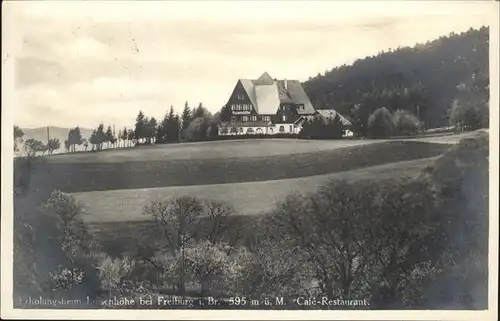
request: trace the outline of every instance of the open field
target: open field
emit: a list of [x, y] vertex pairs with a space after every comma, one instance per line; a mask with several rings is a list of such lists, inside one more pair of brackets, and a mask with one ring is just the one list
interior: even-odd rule
[[85, 152], [53, 155], [45, 158], [48, 162], [63, 163], [114, 163], [148, 161], [182, 160], [197, 159], [236, 158], [261, 157], [307, 153], [371, 144], [381, 143], [389, 141], [416, 141], [452, 144], [471, 133], [449, 135], [427, 136], [412, 138], [400, 138], [387, 140], [377, 139], [310, 140], [294, 139], [248, 139], [224, 141], [196, 142], [190, 143], [155, 145], [130, 148], [106, 149], [100, 152]]
[[[257, 214], [266, 212], [291, 192], [312, 192], [329, 178], [343, 178], [349, 180], [389, 180], [400, 177], [416, 175], [436, 157], [446, 151], [458, 139], [449, 136], [444, 139], [440, 137], [383, 141], [364, 140], [361, 145], [346, 147], [347, 141], [321, 141], [326, 144], [337, 144], [336, 148], [304, 153], [285, 155], [270, 155], [266, 157], [225, 157], [219, 154], [219, 158], [181, 159], [167, 159], [156, 161], [127, 161], [123, 159], [102, 163], [69, 161], [78, 155], [65, 155], [37, 159], [30, 169], [32, 183], [30, 187], [30, 194], [39, 193], [45, 197], [55, 188], [72, 193], [79, 200], [83, 202], [88, 214], [85, 219], [96, 236], [110, 254], [134, 254], [138, 246], [153, 241], [155, 224], [142, 215], [142, 208], [148, 201], [189, 194], [201, 198], [226, 200], [236, 208], [236, 214], [233, 219], [242, 223], [245, 228], [252, 229]], [[222, 143], [227, 145], [228, 150], [234, 150], [257, 143], [252, 141], [236, 142], [199, 142], [207, 150]], [[138, 150], [121, 150], [126, 153], [137, 154], [148, 149], [168, 149], [174, 145], [145, 147]], [[260, 154], [266, 150], [273, 154], [274, 140], [263, 140], [268, 147], [260, 146]], [[286, 144], [298, 145], [318, 142], [288, 140]], [[42, 198], [37, 197], [30, 201], [39, 206]], [[57, 157], [67, 158], [65, 162], [53, 161]], [[27, 198], [19, 199], [25, 209]], [[91, 153], [95, 155], [104, 155], [114, 151], [107, 151], [102, 153]], [[419, 141], [432, 139], [433, 143]], [[21, 209], [18, 204], [16, 212]], [[251, 149], [246, 155], [251, 155]], [[185, 148], [177, 145], [179, 149]]]
[[61, 163], [90, 163], [101, 162], [106, 163], [152, 161], [206, 159], [264, 157], [278, 155], [286, 155], [308, 153], [382, 142], [382, 140], [378, 141], [368, 140], [323, 140], [277, 139], [244, 139], [240, 140], [199, 142], [164, 144], [126, 148], [104, 150], [100, 152], [93, 152], [83, 153], [54, 155], [47, 158], [47, 161]]
[[42, 188], [58, 189], [70, 193], [126, 189], [134, 189], [159, 187], [249, 182], [304, 177], [338, 172], [402, 161], [433, 157], [439, 155], [449, 148], [449, 144], [437, 144], [412, 141], [392, 141], [309, 153], [260, 157], [205, 159], [146, 161], [113, 163], [67, 163], [54, 163], [40, 159], [32, 164], [31, 173], [44, 176], [47, 185]]
[[437, 157], [395, 163], [332, 174], [313, 176], [305, 178], [289, 179], [274, 181], [196, 186], [156, 188], [152, 189], [108, 191], [73, 194], [76, 198], [84, 203], [87, 214], [85, 218], [90, 227], [92, 232], [110, 255], [135, 255], [139, 246], [153, 243], [155, 236], [155, 223], [142, 214], [142, 209], [151, 199], [160, 199], [187, 194], [201, 198], [210, 198], [223, 199], [232, 203], [237, 211], [231, 220], [242, 225], [244, 236], [252, 230], [256, 215], [271, 210], [276, 203], [292, 192], [306, 193], [312, 192], [327, 180], [335, 178], [353, 181], [366, 180], [391, 180], [406, 177], [414, 177], [420, 174], [423, 168], [432, 163]]
[[276, 202], [283, 200], [289, 194], [295, 192], [305, 193], [312, 192], [331, 178], [335, 178], [351, 180], [376, 180], [407, 176], [413, 176], [417, 174], [428, 164], [436, 158], [421, 159], [388, 164], [333, 174], [329, 174], [279, 180], [222, 184], [185, 186], [155, 188], [86, 192], [73, 194], [75, 198], [85, 204], [87, 214], [84, 219], [89, 222], [130, 221], [147, 219], [142, 214], [143, 207], [153, 200], [166, 199], [185, 195], [194, 196], [203, 199], [215, 199], [228, 202], [234, 206], [237, 214], [242, 215], [254, 215], [264, 213], [270, 210]]

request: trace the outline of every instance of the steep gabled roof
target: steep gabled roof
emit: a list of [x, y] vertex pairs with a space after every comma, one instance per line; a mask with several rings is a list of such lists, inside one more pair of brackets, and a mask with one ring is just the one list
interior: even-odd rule
[[261, 85], [273, 85], [274, 81], [272, 77], [266, 72], [264, 72], [258, 79], [253, 81], [254, 84], [258, 86]]
[[299, 110], [298, 113], [302, 115], [303, 114], [311, 114], [315, 111], [308, 97], [303, 88], [301, 83], [297, 80], [287, 80], [287, 89], [288, 95], [293, 103], [300, 104], [304, 104], [304, 110]]
[[338, 114], [343, 125], [346, 126], [350, 126], [352, 125], [350, 121], [335, 110], [333, 109], [320, 109], [316, 110], [317, 113], [326, 118], [334, 119], [336, 116]]
[[310, 101], [301, 84], [298, 80], [275, 80], [265, 71], [257, 80], [244, 79], [240, 79], [240, 81], [255, 109], [258, 114], [276, 114], [280, 103], [288, 103], [303, 104], [305, 108], [297, 111], [301, 115], [305, 115], [314, 113], [314, 109]]
[[241, 79], [239, 80], [246, 92], [251, 102], [256, 109], [257, 109], [257, 102], [254, 85], [252, 80], [248, 79]]
[[287, 89], [285, 89], [284, 81], [282, 80], [278, 80], [276, 83], [279, 95], [280, 101], [283, 103], [293, 103], [293, 101]]
[[255, 86], [255, 90], [257, 101], [257, 106], [256, 111], [260, 114], [276, 114], [277, 111], [280, 104], [280, 98], [278, 93], [277, 86], [273, 84], [269, 85], [261, 85]]

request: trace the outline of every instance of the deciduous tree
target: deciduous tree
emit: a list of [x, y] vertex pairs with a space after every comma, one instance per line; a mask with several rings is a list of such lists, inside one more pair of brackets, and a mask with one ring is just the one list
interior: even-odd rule
[[36, 156], [36, 153], [41, 152], [42, 152], [47, 149], [46, 148], [44, 144], [40, 141], [31, 138], [26, 140], [24, 146], [28, 157], [32, 157]]
[[56, 150], [60, 148], [60, 142], [58, 138], [51, 138], [53, 139], [49, 139], [47, 146], [48, 146], [48, 150], [49, 154], [52, 154], [54, 150]]
[[381, 107], [376, 110], [372, 113], [368, 119], [368, 132], [371, 137], [381, 138], [390, 136], [394, 133], [395, 127], [393, 121], [392, 116], [389, 110], [385, 107]]
[[19, 149], [18, 144], [22, 142], [23, 142], [24, 133], [22, 129], [16, 125], [14, 125], [14, 153], [18, 153], [19, 151]]

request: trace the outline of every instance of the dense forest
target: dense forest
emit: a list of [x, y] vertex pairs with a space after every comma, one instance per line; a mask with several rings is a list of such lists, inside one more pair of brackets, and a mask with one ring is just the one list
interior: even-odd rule
[[304, 83], [304, 88], [316, 109], [335, 109], [352, 119], [360, 118], [361, 126], [366, 125], [369, 115], [377, 108], [385, 107], [392, 112], [398, 109], [406, 110], [422, 120], [426, 128], [448, 126], [450, 109], [456, 99], [474, 100], [474, 104], [487, 103], [489, 96], [489, 27], [483, 27], [478, 30], [472, 28], [465, 32], [458, 34], [452, 33], [448, 36], [411, 47], [406, 47], [379, 53], [378, 55], [357, 60], [351, 66], [343, 65], [310, 79]]

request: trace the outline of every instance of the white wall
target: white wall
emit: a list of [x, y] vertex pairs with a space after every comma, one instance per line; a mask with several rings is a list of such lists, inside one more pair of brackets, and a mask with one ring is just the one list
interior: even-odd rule
[[[291, 123], [287, 123], [289, 124], [277, 124], [273, 126], [272, 125], [273, 131], [273, 133], [276, 134], [283, 133], [288, 134], [292, 133], [293, 134], [298, 134], [296, 133], [300, 132], [300, 127], [296, 127]], [[283, 125], [283, 132], [280, 131], [280, 127], [282, 127]]]
[[[219, 127], [219, 135], [223, 136], [224, 135], [241, 135], [246, 134], [249, 129], [253, 130], [253, 134], [257, 134], [259, 130], [259, 132], [263, 134], [271, 135], [283, 133], [288, 134], [292, 133], [297, 135], [300, 131], [301, 127], [296, 127], [292, 124], [277, 124], [272, 126], [252, 127], [254, 126], [242, 127], [244, 132], [240, 132], [238, 127], [238, 133], [231, 133], [231, 128], [228, 128], [228, 134], [222, 134], [222, 129], [223, 128]], [[280, 127], [283, 126], [283, 132], [280, 132]]]

